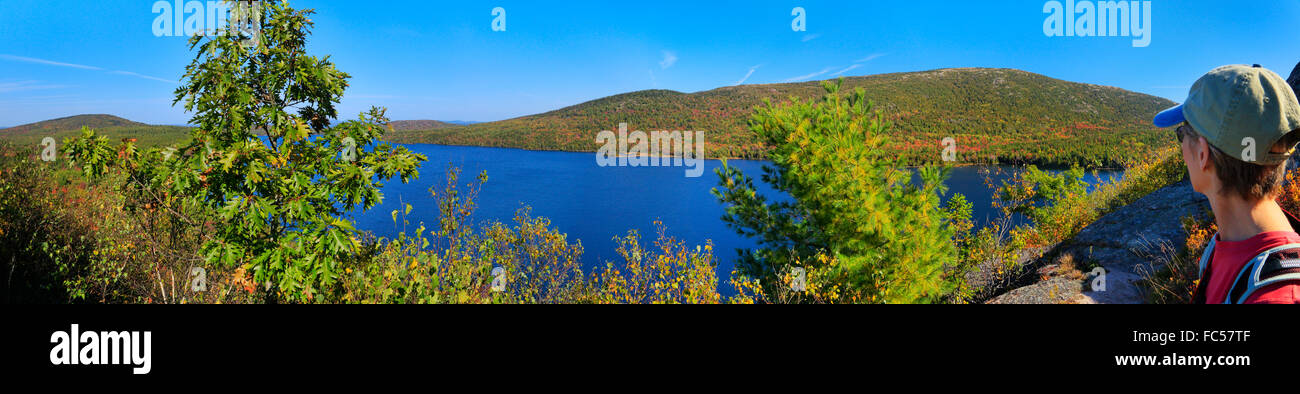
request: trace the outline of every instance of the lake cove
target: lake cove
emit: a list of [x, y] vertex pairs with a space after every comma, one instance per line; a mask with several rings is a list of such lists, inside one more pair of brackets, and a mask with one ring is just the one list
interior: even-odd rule
[[[684, 177], [681, 167], [598, 166], [591, 153], [540, 151], [500, 148], [411, 144], [402, 146], [428, 157], [420, 172], [420, 177], [405, 185], [393, 179], [383, 187], [384, 202], [367, 212], [353, 215], [358, 229], [372, 232], [377, 236], [392, 238], [402, 231], [390, 212], [410, 204], [413, 208], [407, 220], [416, 228], [421, 221], [432, 228], [438, 221], [437, 209], [428, 189], [442, 190], [448, 164], [462, 169], [461, 187], [482, 171], [486, 171], [489, 179], [482, 187], [471, 222], [500, 221], [511, 225], [516, 210], [526, 205], [532, 207], [532, 216], [549, 217], [554, 228], [567, 235], [570, 243], [581, 241], [585, 250], [582, 260], [585, 271], [619, 259], [613, 238], [634, 229], [641, 233], [643, 244], [652, 244], [656, 233], [654, 222], [657, 218], [666, 226], [667, 234], [690, 245], [703, 245], [709, 239], [714, 243], [720, 283], [727, 283], [739, 248], [753, 248], [757, 244], [753, 240], [739, 236], [721, 220], [726, 210], [710, 192], [719, 181], [712, 171], [722, 166], [719, 160], [703, 160], [704, 177]], [[1020, 171], [1017, 167], [968, 166], [954, 168], [948, 181], [949, 193], [963, 193], [973, 206], [973, 218], [977, 226], [982, 226], [998, 215], [991, 208], [992, 194], [985, 186], [983, 169], [1000, 170], [991, 175], [995, 181], [1008, 179]], [[771, 200], [788, 201], [789, 197], [777, 193], [761, 180], [763, 161], [729, 160], [729, 164], [754, 178], [759, 191]], [[1086, 181], [1094, 185], [1099, 177], [1090, 173]], [[1100, 173], [1101, 180], [1120, 172]], [[729, 286], [720, 286], [719, 291], [731, 292]]]

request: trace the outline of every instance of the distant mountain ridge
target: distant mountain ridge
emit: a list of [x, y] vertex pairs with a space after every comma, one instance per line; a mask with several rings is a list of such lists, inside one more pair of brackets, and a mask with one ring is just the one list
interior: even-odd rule
[[400, 120], [398, 121], [390, 121], [390, 126], [396, 131], [435, 130], [476, 124], [483, 122], [453, 120], [451, 121], [427, 120]]
[[[86, 114], [47, 120], [14, 127], [0, 129], [0, 139], [22, 144], [29, 144], [47, 137], [53, 137], [58, 141], [70, 136], [75, 136], [84, 125], [112, 139], [135, 138], [143, 145], [159, 144], [164, 145], [179, 142], [187, 138], [190, 129], [197, 127], [192, 125], [152, 125], [133, 121], [113, 115], [99, 114]], [[394, 130], [402, 131], [415, 130], [433, 130], [463, 126], [458, 124], [433, 120], [409, 120], [389, 122]], [[474, 122], [463, 122], [468, 125]]]
[[149, 126], [146, 124], [132, 121], [116, 116], [104, 114], [85, 114], [52, 119], [18, 126], [4, 128], [5, 132], [12, 133], [24, 133], [46, 131], [58, 131], [70, 129], [80, 129], [83, 125], [93, 129], [124, 126]]
[[460, 126], [461, 125], [435, 120], [403, 120], [399, 121], [391, 121], [389, 124], [393, 130], [398, 131], [426, 130], [434, 130]]
[[134, 121], [111, 115], [97, 114], [71, 116], [0, 129], [0, 140], [21, 145], [34, 145], [46, 137], [50, 137], [61, 143], [67, 137], [77, 136], [83, 126], [88, 127], [113, 140], [132, 138], [136, 139], [138, 145], [142, 147], [173, 144], [186, 140], [192, 127], [180, 126], [152, 125]]
[[[1150, 147], [1167, 143], [1168, 135], [1150, 124], [1150, 116], [1175, 104], [1166, 99], [1112, 87], [1065, 81], [1015, 69], [956, 68], [844, 78], [843, 92], [861, 89], [895, 125], [890, 145], [905, 160], [915, 163], [939, 160], [944, 138], [953, 137], [958, 160], [969, 163], [999, 163], [1082, 164], [1092, 166], [1112, 166], [1145, 154]], [[646, 90], [610, 96], [540, 114], [499, 121], [434, 130], [404, 130], [388, 135], [391, 142], [490, 146], [545, 150], [596, 151], [595, 137], [600, 130], [615, 130], [619, 123], [628, 123], [631, 130], [706, 130], [706, 157], [763, 158], [767, 150], [746, 124], [755, 107], [767, 100], [783, 102], [790, 98], [815, 99], [825, 94], [820, 82], [729, 86], [691, 94], [667, 90]]]

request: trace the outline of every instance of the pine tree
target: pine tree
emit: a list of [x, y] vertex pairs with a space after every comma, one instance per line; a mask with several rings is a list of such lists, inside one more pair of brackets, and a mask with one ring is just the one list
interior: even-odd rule
[[[712, 191], [728, 209], [723, 219], [742, 235], [757, 238], [759, 249], [740, 251], [737, 274], [758, 281], [769, 302], [806, 302], [810, 301], [888, 303], [936, 302], [955, 287], [944, 275], [945, 268], [958, 261], [950, 221], [961, 220], [939, 206], [948, 170], [928, 165], [919, 169], [920, 185], [913, 181], [913, 171], [903, 166], [897, 153], [886, 148], [892, 126], [859, 89], [846, 97], [841, 96], [839, 83], [823, 82], [826, 94], [820, 101], [795, 101], [786, 105], [774, 105], [769, 101], [757, 109], [748, 124], [772, 149], [770, 157], [773, 165], [764, 167], [763, 181], [792, 197], [794, 201], [771, 201], [756, 191], [752, 178], [727, 165], [718, 170], [720, 185]], [[793, 267], [804, 267], [810, 294], [794, 293], [793, 297], [773, 297], [777, 294], [788, 294], [789, 273]]]

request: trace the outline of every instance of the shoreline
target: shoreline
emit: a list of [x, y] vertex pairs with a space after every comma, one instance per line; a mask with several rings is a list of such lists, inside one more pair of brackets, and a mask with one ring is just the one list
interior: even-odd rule
[[[471, 145], [436, 143], [420, 142], [397, 142], [385, 140], [379, 142], [407, 145], [432, 145], [454, 147], [510, 149], [532, 152], [593, 153], [597, 153], [596, 149], [588, 151], [562, 149], [537, 149], [503, 146], [481, 145]], [[963, 162], [951, 165], [951, 167], [992, 166], [1023, 167], [1034, 165], [1041, 169], [1062, 170], [1068, 170], [1071, 165], [1058, 164], [1013, 163], [1006, 162]], [[763, 161], [771, 161], [765, 158], [727, 157], [710, 157], [706, 156], [704, 160], [718, 161], [722, 160]], [[1085, 172], [1098, 171], [1125, 171], [1129, 169], [1122, 167], [1111, 167], [1084, 167]], [[902, 166], [911, 169], [920, 168], [924, 165], [909, 164]], [[647, 155], [650, 158], [663, 158], [663, 155]], [[610, 157], [634, 157], [614, 155]], [[674, 156], [665, 156], [671, 158]]]

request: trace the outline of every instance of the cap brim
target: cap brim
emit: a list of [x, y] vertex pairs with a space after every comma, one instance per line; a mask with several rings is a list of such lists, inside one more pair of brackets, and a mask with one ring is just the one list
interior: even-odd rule
[[1183, 110], [1183, 105], [1179, 105], [1161, 112], [1154, 118], [1154, 126], [1161, 128], [1165, 128], [1175, 126], [1186, 121]]

